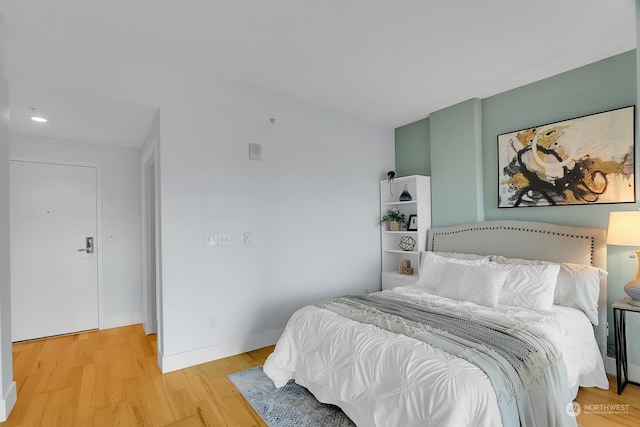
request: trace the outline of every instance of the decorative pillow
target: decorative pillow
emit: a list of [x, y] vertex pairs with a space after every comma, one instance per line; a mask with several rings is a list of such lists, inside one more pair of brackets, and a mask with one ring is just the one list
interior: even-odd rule
[[553, 304], [555, 288], [560, 267], [556, 265], [501, 264], [492, 262], [496, 269], [509, 273], [500, 294], [498, 303], [517, 306], [538, 310], [549, 310]]
[[502, 288], [509, 273], [495, 268], [488, 264], [468, 265], [456, 263], [446, 263], [444, 269], [445, 280], [440, 281], [432, 292], [433, 294], [453, 299], [472, 302], [484, 306], [493, 307], [497, 306], [501, 288]]
[[468, 260], [441, 256], [429, 251], [423, 253], [419, 273], [419, 279], [415, 282], [414, 286], [423, 287], [429, 289], [435, 289], [436, 286], [444, 280], [446, 280], [446, 268], [448, 264], [475, 265], [480, 265], [488, 263], [489, 256], [486, 256], [478, 259]]
[[554, 304], [580, 309], [585, 313], [593, 325], [598, 325], [598, 304], [600, 289], [600, 281], [608, 276], [608, 272], [602, 269], [588, 265], [569, 263], [564, 263], [558, 264], [547, 261], [518, 259], [498, 256], [491, 256], [492, 261], [498, 262], [504, 264], [516, 263], [534, 265], [551, 265], [555, 264], [560, 266], [557, 283], [554, 294]]

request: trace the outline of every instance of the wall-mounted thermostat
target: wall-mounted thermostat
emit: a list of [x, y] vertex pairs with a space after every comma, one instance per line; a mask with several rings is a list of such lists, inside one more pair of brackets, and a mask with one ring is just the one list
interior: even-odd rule
[[261, 148], [261, 144], [251, 143], [249, 143], [249, 159], [254, 160], [261, 160], [262, 149]]

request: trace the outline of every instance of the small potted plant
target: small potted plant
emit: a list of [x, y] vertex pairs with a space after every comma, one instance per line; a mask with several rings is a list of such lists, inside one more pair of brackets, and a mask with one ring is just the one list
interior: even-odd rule
[[383, 215], [379, 222], [379, 225], [382, 226], [385, 222], [389, 222], [389, 227], [391, 231], [400, 231], [400, 226], [406, 222], [406, 215], [397, 209], [393, 208], [388, 210], [387, 214]]

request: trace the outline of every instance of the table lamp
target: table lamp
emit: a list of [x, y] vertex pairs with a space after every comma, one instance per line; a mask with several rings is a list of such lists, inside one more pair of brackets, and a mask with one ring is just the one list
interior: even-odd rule
[[623, 212], [610, 212], [607, 239], [607, 244], [612, 245], [636, 246], [635, 255], [638, 261], [638, 269], [635, 278], [627, 283], [624, 287], [624, 291], [630, 297], [626, 300], [631, 304], [640, 306], [640, 247], [640, 218], [640, 211], [627, 211]]

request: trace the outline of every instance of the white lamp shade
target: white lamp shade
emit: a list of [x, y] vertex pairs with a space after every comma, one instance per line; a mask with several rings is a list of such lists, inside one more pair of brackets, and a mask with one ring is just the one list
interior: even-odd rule
[[640, 211], [627, 211], [623, 212], [610, 212], [607, 240], [607, 244], [613, 245], [636, 246], [640, 246]]

